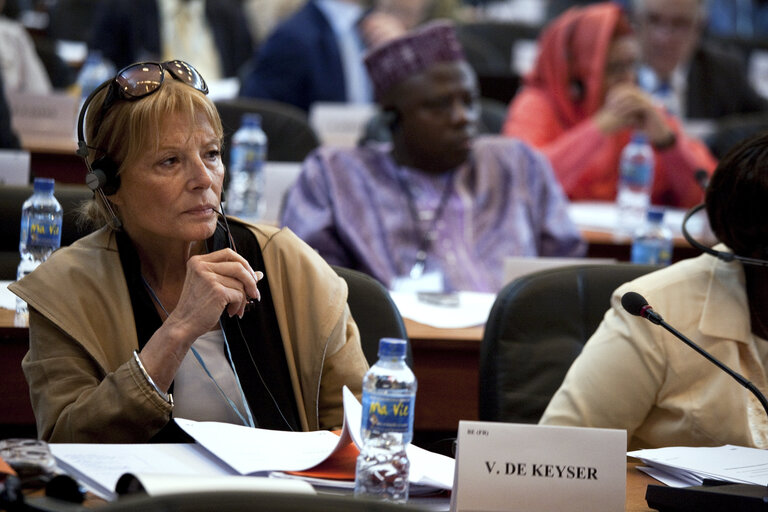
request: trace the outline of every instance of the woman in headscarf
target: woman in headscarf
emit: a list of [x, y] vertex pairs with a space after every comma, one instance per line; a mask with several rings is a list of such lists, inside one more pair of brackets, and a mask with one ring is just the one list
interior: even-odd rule
[[634, 130], [644, 132], [655, 151], [655, 168], [652, 195], [652, 203], [673, 206], [691, 206], [701, 201], [703, 194], [694, 177], [699, 168], [711, 173], [717, 163], [704, 144], [683, 132], [678, 121], [655, 105], [650, 97], [635, 84], [635, 67], [639, 57], [639, 49], [627, 19], [619, 6], [611, 3], [601, 3], [566, 11], [545, 29], [539, 39], [539, 54], [534, 68], [525, 81], [525, 86], [511, 102], [503, 133], [524, 140], [539, 148], [549, 157], [558, 178], [571, 200], [615, 200], [620, 154]]

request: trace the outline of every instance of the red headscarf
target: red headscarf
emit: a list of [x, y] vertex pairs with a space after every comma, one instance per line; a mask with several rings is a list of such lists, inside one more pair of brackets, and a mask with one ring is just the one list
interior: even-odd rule
[[599, 109], [603, 101], [602, 87], [607, 54], [611, 43], [615, 37], [631, 33], [631, 27], [621, 7], [611, 2], [607, 2], [581, 7], [570, 8], [545, 28], [539, 38], [539, 54], [532, 72], [526, 78], [526, 84], [541, 89], [550, 96], [566, 126], [571, 126], [592, 115]]

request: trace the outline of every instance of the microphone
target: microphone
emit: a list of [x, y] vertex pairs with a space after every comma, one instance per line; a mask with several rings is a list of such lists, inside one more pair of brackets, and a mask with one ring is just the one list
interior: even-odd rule
[[756, 386], [744, 377], [727, 366], [701, 347], [663, 320], [660, 314], [654, 311], [643, 296], [635, 292], [626, 292], [621, 299], [621, 303], [626, 311], [635, 316], [639, 316], [647, 319], [653, 323], [661, 326], [711, 362], [734, 379], [740, 384], [754, 394], [763, 407], [768, 416], [768, 401]]

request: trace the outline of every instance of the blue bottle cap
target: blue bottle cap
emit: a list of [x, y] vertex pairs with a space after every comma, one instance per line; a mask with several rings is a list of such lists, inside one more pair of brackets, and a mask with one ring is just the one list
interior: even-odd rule
[[257, 126], [261, 126], [261, 114], [249, 112], [242, 115], [241, 124], [244, 125]]
[[381, 357], [403, 357], [406, 355], [407, 341], [402, 339], [392, 338], [381, 338], [379, 343], [378, 356]]
[[37, 192], [52, 193], [54, 190], [54, 186], [55, 182], [54, 179], [48, 178], [34, 178], [34, 191]]
[[647, 215], [647, 220], [651, 223], [658, 224], [662, 223], [664, 216], [664, 209], [655, 209], [653, 208], [648, 210]]

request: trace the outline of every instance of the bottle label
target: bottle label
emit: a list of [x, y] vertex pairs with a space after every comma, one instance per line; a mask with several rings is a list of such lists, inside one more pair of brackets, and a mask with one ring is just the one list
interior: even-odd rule
[[657, 265], [667, 265], [670, 263], [672, 250], [671, 243], [666, 243], [662, 241], [652, 241], [647, 240], [643, 241], [638, 241], [633, 244], [631, 250], [631, 260], [633, 263]]
[[362, 404], [363, 414], [362, 423], [363, 429], [375, 434], [390, 432], [407, 434], [412, 432], [413, 426], [415, 396], [411, 395], [402, 396], [395, 396], [388, 394], [364, 392]]
[[47, 246], [56, 248], [60, 247], [61, 233], [60, 225], [56, 222], [50, 222], [45, 219], [33, 219], [29, 220], [28, 230], [25, 229], [26, 239], [27, 246]]
[[652, 162], [640, 155], [634, 155], [628, 161], [623, 162], [621, 170], [622, 180], [628, 185], [641, 187], [650, 185], [652, 181], [653, 166]]

